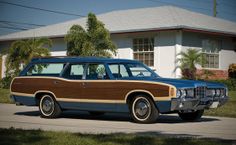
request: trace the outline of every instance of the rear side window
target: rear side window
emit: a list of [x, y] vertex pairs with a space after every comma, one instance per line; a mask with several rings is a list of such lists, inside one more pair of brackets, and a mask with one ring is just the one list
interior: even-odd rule
[[83, 79], [83, 75], [85, 68], [85, 64], [70, 64], [69, 66], [65, 71], [63, 75], [64, 79], [65, 78], [76, 80], [80, 80]]
[[29, 76], [59, 76], [64, 66], [64, 64], [62, 63], [48, 63], [46, 64], [35, 64], [27, 71], [26, 75]]
[[108, 65], [111, 72], [114, 78], [116, 78], [129, 77], [128, 71], [127, 70], [125, 66], [123, 65], [125, 64], [110, 64]]
[[105, 68], [104, 64], [89, 64], [86, 72], [86, 79], [89, 80], [98, 80], [105, 79], [109, 79], [108, 75]]

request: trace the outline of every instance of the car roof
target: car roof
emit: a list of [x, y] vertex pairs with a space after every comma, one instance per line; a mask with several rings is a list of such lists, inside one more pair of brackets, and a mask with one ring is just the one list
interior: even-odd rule
[[136, 63], [139, 61], [127, 59], [116, 59], [112, 58], [96, 57], [46, 57], [42, 58], [33, 58], [31, 61], [31, 63], [64, 63], [62, 62], [66, 63], [70, 62], [68, 63], [85, 62], [92, 62], [109, 63]]

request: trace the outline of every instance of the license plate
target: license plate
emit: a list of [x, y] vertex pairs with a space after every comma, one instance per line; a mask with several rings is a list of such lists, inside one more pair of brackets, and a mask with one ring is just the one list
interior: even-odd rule
[[212, 108], [217, 108], [219, 104], [219, 102], [213, 102], [211, 106], [209, 107]]

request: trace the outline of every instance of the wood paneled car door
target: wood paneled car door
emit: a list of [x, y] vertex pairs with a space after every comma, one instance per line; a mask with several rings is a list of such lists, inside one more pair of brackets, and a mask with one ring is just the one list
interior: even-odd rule
[[[99, 110], [103, 110], [105, 111], [114, 110], [116, 107], [116, 100], [114, 97], [115, 94], [113, 94], [114, 86], [110, 85], [113, 83], [114, 85], [114, 82], [111, 82], [104, 64], [100, 63], [91, 63], [93, 64], [88, 64], [85, 75], [85, 80], [83, 83], [83, 93], [82, 97], [86, 100], [83, 102], [86, 102], [87, 101], [90, 106], [90, 110], [92, 108]], [[89, 108], [83, 108], [87, 110]], [[86, 107], [88, 106], [83, 106]]]
[[[63, 88], [60, 90], [62, 95], [61, 96], [65, 101], [68, 101], [79, 102], [79, 99], [83, 98], [84, 91], [83, 88], [83, 79], [86, 66], [85, 62], [80, 64], [72, 64], [68, 65], [66, 69], [63, 74], [63, 78], [64, 78], [68, 81], [63, 81]], [[61, 83], [60, 81], [59, 85]]]

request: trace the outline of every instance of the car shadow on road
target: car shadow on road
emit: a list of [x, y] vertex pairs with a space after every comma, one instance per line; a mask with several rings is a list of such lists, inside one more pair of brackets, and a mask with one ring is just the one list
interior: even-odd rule
[[[87, 112], [83, 111], [73, 111], [69, 110], [71, 111], [64, 111], [60, 117], [60, 118], [75, 119], [89, 120], [104, 121], [129, 122], [133, 122], [129, 114], [125, 113], [107, 113], [103, 115], [92, 115]], [[170, 115], [162, 114], [164, 115], [160, 115], [156, 123], [169, 124], [185, 123], [187, 123], [183, 121], [176, 115]], [[40, 115], [39, 111], [28, 111], [26, 112], [16, 112], [15, 115], [30, 116], [38, 116]], [[196, 121], [199, 122], [208, 122], [219, 121], [219, 119], [218, 118], [203, 116], [200, 121]]]
[[23, 112], [19, 112], [13, 113], [16, 115], [29, 116], [39, 116], [40, 115], [39, 111], [27, 111]]

